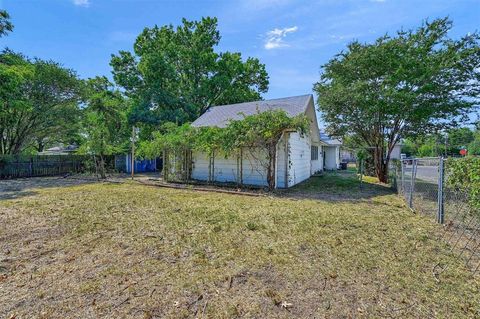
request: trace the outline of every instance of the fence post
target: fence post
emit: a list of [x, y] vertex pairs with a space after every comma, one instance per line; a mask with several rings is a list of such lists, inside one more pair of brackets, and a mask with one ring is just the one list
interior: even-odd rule
[[404, 194], [405, 194], [404, 176], [404, 163], [405, 163], [403, 159], [400, 160], [401, 168], [401, 193]]
[[444, 158], [440, 156], [439, 167], [438, 190], [438, 210], [437, 219], [438, 223], [443, 224], [444, 224], [444, 193], [443, 195], [444, 187]]
[[412, 162], [412, 175], [410, 191], [409, 198], [409, 206], [413, 211], [413, 197], [416, 174], [417, 164], [417, 159], [413, 159]]
[[29, 177], [32, 177], [33, 175], [33, 157], [30, 157], [29, 162]]

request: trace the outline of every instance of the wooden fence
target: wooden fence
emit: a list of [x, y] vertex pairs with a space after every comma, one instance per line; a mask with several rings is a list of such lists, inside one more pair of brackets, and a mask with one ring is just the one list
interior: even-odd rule
[[[62, 175], [70, 173], [79, 173], [87, 171], [94, 171], [94, 163], [92, 157], [87, 155], [38, 155], [34, 156], [12, 155], [0, 156], [0, 179], [6, 179], [26, 177], [47, 176]], [[113, 160], [113, 157], [107, 159], [107, 164]]]

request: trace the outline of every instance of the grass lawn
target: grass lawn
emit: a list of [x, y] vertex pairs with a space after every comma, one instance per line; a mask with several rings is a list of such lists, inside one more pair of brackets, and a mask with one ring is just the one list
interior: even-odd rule
[[[89, 183], [59, 187], [53, 182], [22, 189], [21, 182], [0, 182], [0, 192], [15, 184], [17, 196], [0, 197], [0, 317], [89, 318], [105, 317], [116, 318], [359, 318], [363, 317], [432, 318], [472, 318], [480, 316], [480, 278], [472, 276], [437, 237], [440, 229], [431, 219], [413, 214], [405, 207], [401, 199], [384, 187], [369, 179], [361, 189], [351, 173], [334, 173], [314, 178], [295, 188], [269, 196], [256, 197], [151, 187], [129, 182], [113, 184]], [[445, 272], [438, 274], [434, 265], [449, 265]]]

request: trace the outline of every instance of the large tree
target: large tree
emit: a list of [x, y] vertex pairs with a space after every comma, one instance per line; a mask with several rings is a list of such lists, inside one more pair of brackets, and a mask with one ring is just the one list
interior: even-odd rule
[[133, 53], [121, 50], [118, 55], [113, 55], [111, 62], [115, 82], [124, 89], [126, 94], [135, 102], [131, 117], [131, 121], [151, 124], [155, 126], [166, 121], [181, 123], [195, 119], [206, 111], [210, 106], [261, 99], [260, 94], [268, 90], [268, 77], [264, 65], [254, 58], [242, 59], [241, 54], [228, 52], [218, 53], [214, 49], [219, 43], [220, 39], [216, 18], [204, 18], [199, 21], [182, 20], [182, 25], [175, 27], [171, 25], [144, 29], [135, 41]]
[[10, 16], [6, 10], [0, 10], [0, 37], [7, 35], [9, 31], [10, 32], [13, 31], [14, 26], [13, 25], [10, 20]]
[[96, 165], [102, 178], [106, 178], [105, 161], [106, 155], [110, 155], [118, 153], [123, 153], [127, 151], [129, 133], [126, 116], [127, 102], [123, 97], [118, 90], [116, 90], [106, 77], [97, 77], [86, 81], [85, 98], [86, 104], [83, 111], [84, 115], [83, 126], [85, 139], [80, 149], [80, 152], [93, 155]]
[[28, 146], [34, 145], [40, 152], [47, 143], [65, 141], [61, 139], [63, 133], [70, 132], [77, 125], [79, 118], [80, 81], [72, 70], [63, 67], [57, 63], [38, 59], [31, 60], [19, 54], [6, 50], [0, 53], [0, 154], [17, 154], [21, 152]]
[[330, 133], [337, 135], [354, 134], [360, 137], [365, 147], [373, 154], [376, 175], [383, 182], [387, 182], [387, 175], [391, 151], [400, 138], [422, 134], [441, 129], [455, 126], [478, 104], [480, 88], [480, 54], [479, 37], [477, 33], [469, 34], [457, 40], [448, 37], [448, 33], [452, 27], [452, 22], [447, 19], [438, 19], [430, 23], [426, 22], [416, 30], [400, 31], [394, 36], [385, 35], [370, 45], [356, 41], [349, 44], [346, 51], [340, 53], [324, 65], [320, 80], [314, 87], [318, 95], [318, 105]]

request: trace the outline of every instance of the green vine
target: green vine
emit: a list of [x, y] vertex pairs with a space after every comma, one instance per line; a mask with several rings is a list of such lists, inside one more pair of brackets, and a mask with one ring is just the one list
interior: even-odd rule
[[285, 131], [296, 131], [303, 135], [308, 133], [309, 127], [309, 121], [305, 115], [290, 117], [284, 110], [271, 110], [251, 115], [244, 115], [243, 119], [230, 121], [225, 128], [213, 127], [194, 127], [188, 124], [178, 126], [173, 123], [168, 123], [162, 126], [160, 130], [153, 134], [153, 139], [142, 143], [139, 148], [139, 155], [148, 158], [160, 157], [167, 152], [171, 154], [181, 154], [187, 150], [204, 152], [210, 156], [215, 153], [220, 153], [226, 157], [234, 153], [238, 153], [240, 149], [245, 147], [259, 149], [265, 152], [266, 156], [265, 167], [267, 171], [267, 178], [270, 188], [274, 188], [274, 169], [276, 153], [276, 145]]
[[446, 167], [446, 186], [456, 191], [467, 192], [469, 203], [476, 212], [480, 211], [480, 157], [464, 157], [466, 158], [448, 159]]

